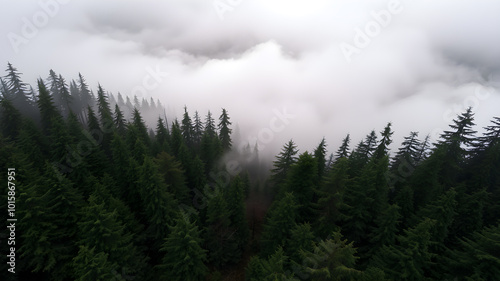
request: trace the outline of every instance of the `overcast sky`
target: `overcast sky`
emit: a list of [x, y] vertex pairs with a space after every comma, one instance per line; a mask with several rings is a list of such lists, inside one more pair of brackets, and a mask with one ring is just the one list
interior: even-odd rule
[[[397, 146], [410, 131], [419, 131], [422, 138], [427, 134], [435, 135], [445, 129], [455, 115], [469, 106], [474, 107], [478, 129], [500, 114], [500, 1], [386, 1], [267, 0], [173, 1], [76, 1], [13, 1], [1, 0], [0, 61], [5, 69], [8, 60], [22, 72], [24, 81], [34, 85], [37, 77], [47, 78], [49, 69], [61, 74], [68, 80], [75, 79], [80, 71], [95, 91], [98, 82], [109, 92], [159, 99], [167, 106], [170, 115], [180, 116], [184, 105], [205, 115], [209, 109], [218, 117], [223, 106], [245, 135], [257, 139], [263, 148], [280, 147], [292, 137], [303, 151], [313, 149], [324, 136], [333, 152], [347, 133], [352, 134], [352, 147], [374, 128], [379, 133], [390, 120], [393, 124], [394, 136]], [[290, 115], [283, 127], [279, 114]]]

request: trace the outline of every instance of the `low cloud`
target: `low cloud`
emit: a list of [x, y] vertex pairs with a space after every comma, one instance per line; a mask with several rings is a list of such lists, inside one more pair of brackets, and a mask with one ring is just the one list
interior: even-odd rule
[[[268, 126], [276, 111], [285, 109], [296, 116], [282, 131], [276, 133], [267, 147], [273, 154], [292, 137], [302, 150], [312, 150], [325, 136], [331, 151], [336, 150], [342, 138], [349, 132], [353, 138], [353, 145], [373, 129], [380, 132], [390, 120], [395, 131], [395, 146], [411, 131], [420, 131], [422, 136], [447, 128], [449, 113], [468, 105], [475, 106], [478, 126], [486, 126], [490, 118], [499, 114], [500, 32], [499, 2], [491, 1], [397, 1], [403, 11], [392, 15], [387, 26], [381, 26], [376, 36], [369, 36], [371, 42], [348, 60], [340, 47], [342, 43], [353, 44], [357, 29], [364, 30], [374, 18], [373, 13], [379, 13], [395, 1], [314, 1], [308, 6], [298, 1], [242, 1], [220, 19], [211, 1], [116, 1], [71, 1], [60, 9], [50, 22], [16, 54], [8, 40], [1, 42], [1, 62], [10, 61], [24, 73], [23, 79], [35, 86], [37, 76], [45, 77], [51, 68], [68, 79], [75, 78], [80, 71], [95, 90], [99, 81], [108, 91], [132, 96], [137, 85], [141, 85], [148, 68], [158, 68], [170, 75], [144, 96], [158, 98], [168, 107], [170, 116], [179, 116], [185, 104], [192, 113], [197, 110], [204, 115], [209, 109], [217, 116], [223, 107], [227, 109], [233, 121], [240, 126], [243, 140], [247, 140]], [[10, 32], [20, 33], [23, 17], [30, 17], [40, 7], [19, 3], [2, 1], [12, 12], [5, 16], [0, 32], [5, 37]], [[481, 99], [477, 95], [478, 88], [491, 94]]]

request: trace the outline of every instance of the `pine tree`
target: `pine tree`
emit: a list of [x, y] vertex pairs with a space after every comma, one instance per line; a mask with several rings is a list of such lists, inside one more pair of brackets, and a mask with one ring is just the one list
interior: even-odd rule
[[183, 118], [181, 124], [181, 130], [184, 141], [184, 143], [189, 146], [187, 147], [192, 147], [193, 141], [193, 125], [186, 106], [184, 107], [184, 111]]
[[162, 263], [159, 267], [162, 273], [163, 280], [194, 281], [204, 279], [208, 270], [204, 263], [206, 262], [206, 250], [202, 249], [202, 244], [201, 233], [197, 226], [186, 217], [180, 216], [172, 228], [160, 251], [166, 252], [163, 258]]
[[195, 148], [199, 149], [199, 147], [201, 143], [202, 135], [203, 135], [204, 127], [200, 117], [198, 111], [195, 111], [193, 129], [193, 139], [195, 147]]
[[307, 152], [302, 153], [296, 163], [292, 166], [285, 185], [285, 190], [294, 194], [298, 204], [300, 205], [299, 210], [299, 220], [306, 220], [311, 218], [312, 207], [314, 192], [317, 187], [318, 180], [317, 163], [313, 156]]
[[88, 130], [92, 135], [97, 143], [100, 144], [102, 141], [102, 131], [98, 120], [93, 109], [89, 106], [88, 105], [87, 112], [87, 128]]
[[170, 152], [171, 151], [170, 144], [170, 133], [167, 128], [166, 128], [162, 118], [160, 117], [159, 116], [157, 123], [156, 131], [155, 135], [156, 141], [156, 153], [158, 153], [162, 151], [166, 152]]
[[397, 236], [398, 243], [394, 245], [383, 246], [381, 250], [376, 253], [371, 262], [372, 265], [381, 269], [393, 280], [424, 280], [426, 271], [430, 265], [433, 255], [429, 252], [429, 248], [431, 236], [431, 231], [436, 221], [429, 219], [425, 219], [413, 228], [404, 231], [404, 235]]
[[205, 121], [204, 128], [205, 126], [205, 134], [206, 134], [211, 137], [215, 137], [216, 135], [215, 122], [210, 111], [208, 111]]
[[350, 244], [346, 239], [342, 240], [342, 235], [338, 232], [334, 232], [331, 238], [325, 240], [321, 240], [319, 243], [315, 244], [312, 251], [302, 251], [302, 255], [304, 259], [303, 264], [303, 271], [302, 275], [313, 280], [333, 280], [337, 281], [346, 280], [358, 280], [362, 276], [362, 272], [355, 269], [354, 267], [358, 258], [352, 242]]
[[344, 196], [345, 202], [345, 208], [340, 211], [344, 214], [343, 219], [344, 223], [342, 228], [348, 239], [355, 242], [359, 246], [363, 254], [368, 241], [368, 237], [372, 228], [373, 222], [378, 215], [387, 207], [388, 201], [388, 195], [389, 189], [386, 176], [388, 165], [388, 157], [386, 156], [381, 159], [372, 159], [361, 171], [359, 176], [354, 179], [352, 184], [346, 191]]
[[278, 156], [277, 156], [275, 161], [273, 161], [273, 167], [271, 171], [272, 172], [271, 179], [275, 185], [278, 187], [285, 182], [286, 179], [291, 166], [297, 161], [297, 157], [295, 156], [298, 152], [297, 147], [293, 141], [294, 140], [290, 140], [282, 149]]
[[336, 155], [336, 161], [337, 161], [341, 158], [348, 158], [349, 156], [349, 150], [350, 138], [350, 134], [346, 134], [348, 135], [343, 139], [342, 144], [337, 151], [335, 157]]
[[31, 118], [36, 117], [32, 103], [31, 104], [27, 95], [28, 91], [26, 83], [22, 82], [20, 77], [21, 73], [10, 63], [8, 63], [7, 71], [7, 75], [5, 76], [6, 84], [6, 93], [8, 94], [7, 98], [12, 102], [12, 105], [22, 113], [30, 117]]
[[368, 251], [368, 256], [372, 256], [373, 254], [378, 252], [384, 245], [390, 246], [395, 244], [396, 238], [397, 233], [398, 235], [401, 215], [399, 213], [399, 206], [395, 205], [389, 205], [389, 207], [382, 212], [375, 220], [376, 227], [374, 229], [371, 233], [369, 238], [370, 240], [370, 247]]
[[206, 228], [208, 254], [209, 260], [215, 267], [220, 268], [229, 263], [234, 263], [239, 260], [238, 251], [238, 242], [235, 235], [237, 231], [235, 228], [231, 227], [230, 214], [227, 203], [219, 187], [216, 187], [214, 196], [209, 200], [207, 208], [207, 230]]
[[285, 249], [285, 253], [289, 256], [291, 261], [300, 264], [302, 261], [301, 251], [312, 251], [314, 245], [313, 241], [315, 237], [312, 231], [310, 224], [306, 223], [298, 224], [291, 230], [290, 237], [287, 242], [287, 246]]
[[463, 168], [464, 162], [470, 155], [468, 147], [472, 146], [475, 140], [474, 134], [477, 132], [471, 129], [475, 124], [473, 121], [474, 119], [474, 115], [470, 106], [466, 111], [453, 120], [453, 124], [449, 125], [452, 130], [446, 131], [441, 135], [441, 140], [435, 145], [445, 151], [444, 159], [447, 165], [442, 166], [440, 170], [440, 181], [446, 186], [453, 186], [457, 179], [457, 177]]
[[84, 78], [80, 72], [78, 82], [80, 83], [78, 84], [80, 95], [82, 110], [88, 107], [88, 106], [93, 107], [95, 106], [95, 101]]
[[71, 80], [70, 84], [69, 85], [69, 93], [72, 101], [70, 105], [70, 109], [74, 114], [78, 114], [83, 108], [82, 106], [82, 102], [79, 89], [77, 84], [75, 80]]
[[380, 159], [388, 154], [388, 146], [392, 143], [392, 139], [391, 138], [394, 132], [391, 131], [391, 125], [393, 125], [389, 122], [381, 133], [382, 138], [379, 142], [379, 144], [376, 149], [373, 155], [374, 159]]
[[366, 136], [365, 140], [360, 142], [357, 146], [355, 150], [353, 151], [349, 157], [350, 163], [350, 175], [353, 177], [358, 176], [360, 172], [363, 168], [368, 162], [372, 155], [375, 150], [376, 141], [378, 137], [373, 129], [370, 134]]
[[173, 197], [172, 194], [167, 191], [167, 187], [158, 171], [158, 167], [154, 164], [153, 160], [146, 156], [142, 165], [140, 168], [139, 178], [137, 182], [137, 186], [139, 190], [140, 197], [142, 201], [142, 207], [148, 222], [149, 222], [149, 229], [148, 231], [155, 241], [160, 241], [166, 237], [168, 233], [168, 225], [172, 222], [175, 215], [175, 210], [177, 207], [177, 203]]
[[333, 232], [338, 230], [339, 224], [344, 218], [344, 215], [342, 211], [349, 207], [345, 205], [344, 198], [345, 191], [350, 183], [347, 172], [348, 172], [348, 158], [340, 157], [326, 176], [326, 179], [322, 189], [318, 190], [318, 201], [315, 207], [316, 207], [318, 215], [318, 220], [315, 226], [317, 233], [326, 236]]
[[450, 250], [448, 262], [449, 262], [451, 270], [451, 277], [460, 278], [460, 280], [496, 280], [500, 274], [500, 225], [495, 225], [497, 226], [486, 227], [479, 231], [474, 232], [469, 238], [464, 238], [460, 240], [460, 247], [455, 250]]
[[126, 122], [124, 118], [124, 116], [118, 105], [118, 104], [115, 105], [114, 118], [114, 125], [116, 128], [117, 132], [120, 136], [124, 137], [126, 133]]
[[73, 260], [74, 274], [75, 280], [80, 281], [102, 281], [113, 280], [113, 277], [112, 273], [118, 269], [118, 265], [112, 263], [108, 261], [108, 254], [103, 252], [95, 253], [95, 247], [90, 249], [86, 246], [80, 246], [78, 254]]
[[114, 134], [111, 145], [112, 151], [113, 169], [113, 174], [117, 180], [117, 184], [120, 188], [120, 197], [130, 208], [135, 214], [142, 210], [141, 198], [136, 184], [134, 183], [139, 179], [137, 163], [132, 157], [125, 143], [119, 135]]
[[141, 115], [138, 109], [134, 109], [132, 121], [133, 126], [137, 129], [138, 136], [146, 147], [146, 148], [150, 148], [151, 141], [149, 137], [147, 128]]
[[397, 193], [401, 189], [403, 185], [407, 182], [409, 177], [413, 172], [419, 160], [421, 142], [418, 139], [418, 132], [410, 132], [409, 136], [405, 137], [397, 153], [393, 159], [391, 164], [390, 171], [390, 186], [394, 187]]
[[126, 274], [140, 273], [144, 266], [143, 261], [144, 257], [140, 255], [136, 247], [133, 245], [132, 234], [126, 231], [124, 226], [119, 217], [116, 209], [110, 210], [104, 199], [99, 195], [105, 187], [97, 184], [95, 192], [88, 199], [88, 205], [82, 209], [82, 218], [78, 225], [80, 235], [78, 244], [93, 249], [98, 253], [102, 253], [107, 254], [109, 263], [119, 266], [124, 269]]
[[168, 188], [178, 202], [189, 203], [189, 190], [186, 185], [186, 180], [184, 175], [184, 171], [180, 163], [172, 156], [165, 152], [161, 152], [155, 159], [156, 164], [159, 168], [159, 171], [163, 177], [164, 182], [168, 185]]
[[178, 157], [180, 152], [181, 147], [184, 143], [184, 139], [182, 135], [182, 131], [178, 122], [176, 118], [172, 124], [171, 133], [171, 148], [173, 156], [174, 156]]
[[285, 254], [282, 247], [278, 247], [274, 253], [267, 259], [263, 259], [256, 256], [251, 258], [246, 270], [246, 280], [251, 281], [273, 281], [277, 280], [288, 281], [299, 281], [295, 277], [286, 270], [286, 265], [288, 262], [288, 258]]
[[0, 126], [3, 136], [8, 137], [13, 140], [17, 138], [21, 129], [22, 123], [22, 116], [20, 112], [15, 108], [10, 100], [5, 98], [0, 101], [0, 105], [1, 109], [0, 114]]
[[240, 177], [236, 176], [237, 177], [233, 178], [224, 195], [226, 199], [229, 212], [229, 219], [231, 223], [232, 227], [236, 229], [236, 235], [238, 246], [238, 257], [245, 249], [249, 235], [249, 230], [247, 221], [246, 216], [246, 212], [244, 198], [244, 184]]
[[48, 133], [50, 129], [52, 120], [62, 118], [55, 105], [52, 98], [47, 89], [44, 83], [41, 79], [38, 79], [38, 85], [39, 93], [38, 106], [40, 111], [42, 128], [45, 134], [49, 134]]
[[78, 250], [75, 245], [75, 241], [77, 233], [77, 223], [80, 219], [79, 211], [83, 204], [82, 196], [68, 179], [58, 173], [50, 164], [46, 163], [43, 172], [43, 176], [20, 196], [19, 200], [29, 205], [29, 209], [22, 211], [22, 219], [21, 230], [23, 241], [19, 249], [21, 259], [26, 260], [30, 271], [37, 272], [50, 272], [52, 280], [63, 280], [71, 276], [71, 260], [76, 255]]
[[282, 199], [273, 203], [267, 217], [261, 239], [261, 256], [266, 257], [273, 253], [276, 249], [290, 238], [291, 232], [295, 224], [298, 217], [298, 210], [299, 206], [296, 203], [294, 195], [290, 193], [286, 193]]
[[48, 146], [47, 140], [40, 131], [33, 121], [28, 119], [24, 119], [21, 129], [19, 133], [18, 141], [16, 143], [19, 148], [25, 153], [29, 160], [33, 163], [43, 163], [47, 157]]
[[225, 151], [229, 151], [231, 147], [232, 144], [231, 135], [232, 130], [229, 127], [232, 123], [229, 121], [230, 119], [227, 113], [226, 109], [223, 108], [221, 114], [219, 118], [219, 122], [218, 126], [219, 130], [219, 138], [222, 146], [222, 150]]
[[326, 143], [325, 138], [323, 138], [320, 143], [314, 151], [314, 157], [317, 163], [318, 182], [317, 185], [321, 181], [326, 170]]
[[206, 119], [205, 126], [205, 130], [201, 139], [200, 158], [204, 162], [205, 166], [205, 171], [207, 175], [215, 166], [216, 161], [222, 153], [222, 148], [221, 143], [217, 134], [215, 127], [215, 123], [209, 110]]
[[64, 78], [60, 74], [57, 79], [57, 86], [60, 97], [60, 109], [62, 113], [63, 116], [66, 117], [68, 116], [70, 111], [71, 111], [71, 106], [73, 102], [73, 98], [70, 94], [69, 90]]

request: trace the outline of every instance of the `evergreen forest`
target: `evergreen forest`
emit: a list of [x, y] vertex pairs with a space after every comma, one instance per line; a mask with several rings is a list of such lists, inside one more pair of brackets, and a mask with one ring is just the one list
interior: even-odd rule
[[[327, 140], [321, 138], [313, 151], [301, 150], [292, 139], [286, 143], [268, 167], [259, 160], [258, 149], [250, 143], [240, 151], [233, 138], [234, 125], [228, 110], [189, 113], [187, 105], [179, 119], [168, 120], [161, 101], [110, 93], [101, 85], [89, 86], [82, 74], [70, 82], [52, 70], [33, 86], [23, 82], [21, 73], [10, 62], [0, 80], [0, 177], [3, 187], [0, 198], [3, 222], [9, 221], [9, 197], [15, 197], [15, 245], [9, 244], [9, 227], [0, 229], [0, 280], [66, 281], [153, 280], [191, 281], [200, 280], [244, 280], [248, 281], [337, 280], [458, 280], [491, 281], [500, 279], [500, 116], [493, 116], [486, 128], [477, 128], [472, 108], [464, 109], [435, 142], [419, 132], [409, 132], [401, 144], [393, 144], [391, 123], [370, 132], [362, 140], [351, 140], [350, 135], [340, 137], [342, 145], [328, 153]], [[15, 275], [8, 272], [11, 247], [15, 247]], [[9, 181], [15, 183], [15, 192], [9, 194]], [[7, 173], [9, 168], [15, 168], [15, 175]]]

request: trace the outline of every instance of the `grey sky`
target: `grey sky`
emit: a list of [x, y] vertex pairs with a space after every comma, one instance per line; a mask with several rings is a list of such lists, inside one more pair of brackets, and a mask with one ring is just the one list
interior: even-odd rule
[[[46, 77], [50, 68], [67, 78], [74, 79], [80, 71], [95, 90], [99, 81], [107, 91], [129, 95], [142, 92], [144, 97], [158, 98], [169, 108], [170, 114], [180, 116], [185, 104], [192, 114], [196, 109], [204, 115], [209, 108], [217, 117], [222, 106], [227, 109], [233, 121], [238, 122], [245, 139], [252, 136], [260, 140], [259, 145], [269, 148], [281, 146], [292, 137], [302, 150], [311, 150], [325, 136], [331, 150], [336, 150], [342, 138], [349, 132], [353, 138], [352, 147], [371, 130], [381, 131], [387, 122], [392, 121], [396, 145], [411, 131], [419, 131], [422, 138], [427, 134], [435, 134], [445, 129], [455, 115], [470, 105], [475, 106], [477, 129], [488, 124], [491, 117], [500, 115], [500, 1], [338, 1], [316, 0], [126, 1], [2, 1], [0, 36], [0, 61], [5, 66], [8, 60], [21, 71], [26, 82], [34, 85], [38, 76]], [[283, 130], [270, 127], [270, 121], [284, 108], [295, 117], [288, 122]], [[167, 74], [156, 80], [148, 79], [147, 91], [137, 92], [150, 72], [155, 69]], [[44, 9], [40, 3], [50, 3], [50, 9]], [[269, 135], [269, 128], [274, 130], [271, 142]], [[25, 27], [32, 23], [36, 30]]]

